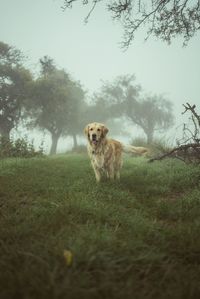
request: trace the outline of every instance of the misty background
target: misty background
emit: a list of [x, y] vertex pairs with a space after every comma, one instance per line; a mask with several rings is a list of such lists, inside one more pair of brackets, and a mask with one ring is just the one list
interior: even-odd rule
[[[182, 38], [175, 38], [170, 46], [165, 43], [152, 37], [144, 43], [145, 34], [143, 29], [138, 32], [132, 45], [125, 52], [120, 46], [123, 31], [119, 23], [112, 21], [109, 14], [103, 5], [98, 5], [91, 15], [87, 24], [83, 22], [90, 8], [75, 5], [75, 9], [62, 10], [63, 1], [55, 0], [32, 1], [28, 0], [13, 1], [9, 0], [0, 0], [0, 41], [14, 47], [22, 52], [27, 57], [23, 64], [33, 75], [36, 80], [41, 74], [41, 64], [39, 60], [46, 56], [52, 59], [56, 69], [65, 71], [78, 85], [84, 93], [84, 102], [89, 103], [100, 100], [101, 96], [107, 94], [102, 90], [102, 86], [113, 84], [118, 76], [134, 75], [134, 86], [141, 85], [141, 97], [147, 97], [160, 96], [173, 104], [172, 108], [174, 117], [173, 126], [159, 133], [155, 131], [155, 135], [166, 139], [171, 143], [175, 143], [182, 133], [182, 124], [188, 120], [188, 115], [180, 115], [184, 110], [182, 104], [189, 102], [196, 105], [199, 112], [200, 76], [200, 62], [199, 58], [200, 48], [200, 38], [199, 33], [194, 36], [184, 48]], [[116, 121], [112, 121], [110, 116], [105, 120], [106, 103], [103, 103], [104, 108], [100, 110], [99, 106], [89, 111], [89, 120], [106, 122], [110, 129], [109, 136], [115, 136], [122, 141], [129, 142], [138, 137], [147, 138], [139, 125], [134, 124], [127, 115], [123, 120], [119, 119], [120, 106], [118, 106]], [[51, 137], [48, 130], [28, 129], [20, 123], [11, 133], [14, 138], [21, 137], [28, 135], [29, 140], [34, 139], [34, 144], [38, 147], [43, 139], [45, 151], [49, 151], [51, 144]], [[72, 148], [74, 143], [72, 135], [59, 138], [57, 152], [64, 152]], [[84, 143], [83, 131], [84, 127], [84, 118], [77, 134], [78, 144]], [[86, 117], [85, 125], [88, 123]]]

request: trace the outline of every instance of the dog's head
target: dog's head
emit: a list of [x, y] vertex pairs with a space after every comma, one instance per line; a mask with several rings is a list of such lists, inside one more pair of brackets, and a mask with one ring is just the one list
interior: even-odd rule
[[90, 143], [96, 146], [100, 143], [103, 138], [105, 138], [105, 137], [109, 130], [108, 129], [104, 124], [94, 122], [89, 124], [85, 127], [84, 132], [88, 139]]

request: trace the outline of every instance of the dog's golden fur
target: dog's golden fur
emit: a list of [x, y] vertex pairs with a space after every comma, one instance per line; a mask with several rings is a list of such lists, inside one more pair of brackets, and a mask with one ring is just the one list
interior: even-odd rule
[[128, 146], [124, 145], [120, 142], [116, 140], [112, 139], [107, 139], [106, 136], [109, 130], [105, 125], [100, 123], [95, 122], [87, 125], [84, 130], [86, 136], [88, 141], [87, 147], [89, 156], [91, 160], [91, 164], [92, 164], [97, 182], [101, 180], [103, 173], [105, 173], [108, 178], [113, 179], [120, 179], [120, 170], [122, 166], [122, 152], [132, 153], [141, 155], [146, 153], [147, 149], [143, 147], [136, 147], [128, 145]]

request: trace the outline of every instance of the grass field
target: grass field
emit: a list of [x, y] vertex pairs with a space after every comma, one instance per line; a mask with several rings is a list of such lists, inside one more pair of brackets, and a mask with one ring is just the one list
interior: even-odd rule
[[[8, 159], [0, 161], [0, 299], [19, 298], [23, 299], [102, 298], [108, 299], [129, 298], [200, 298], [200, 166], [187, 165], [177, 160], [166, 160], [161, 162], [147, 163], [147, 160], [138, 158], [125, 158], [121, 182], [103, 182], [97, 185], [87, 156], [71, 154], [48, 158], [22, 159]], [[64, 258], [64, 249], [71, 252], [73, 260]]]

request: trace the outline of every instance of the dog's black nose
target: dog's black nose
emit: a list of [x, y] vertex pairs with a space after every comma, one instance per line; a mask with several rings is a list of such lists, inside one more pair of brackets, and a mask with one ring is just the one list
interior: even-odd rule
[[96, 134], [92, 134], [92, 140], [96, 140]]

